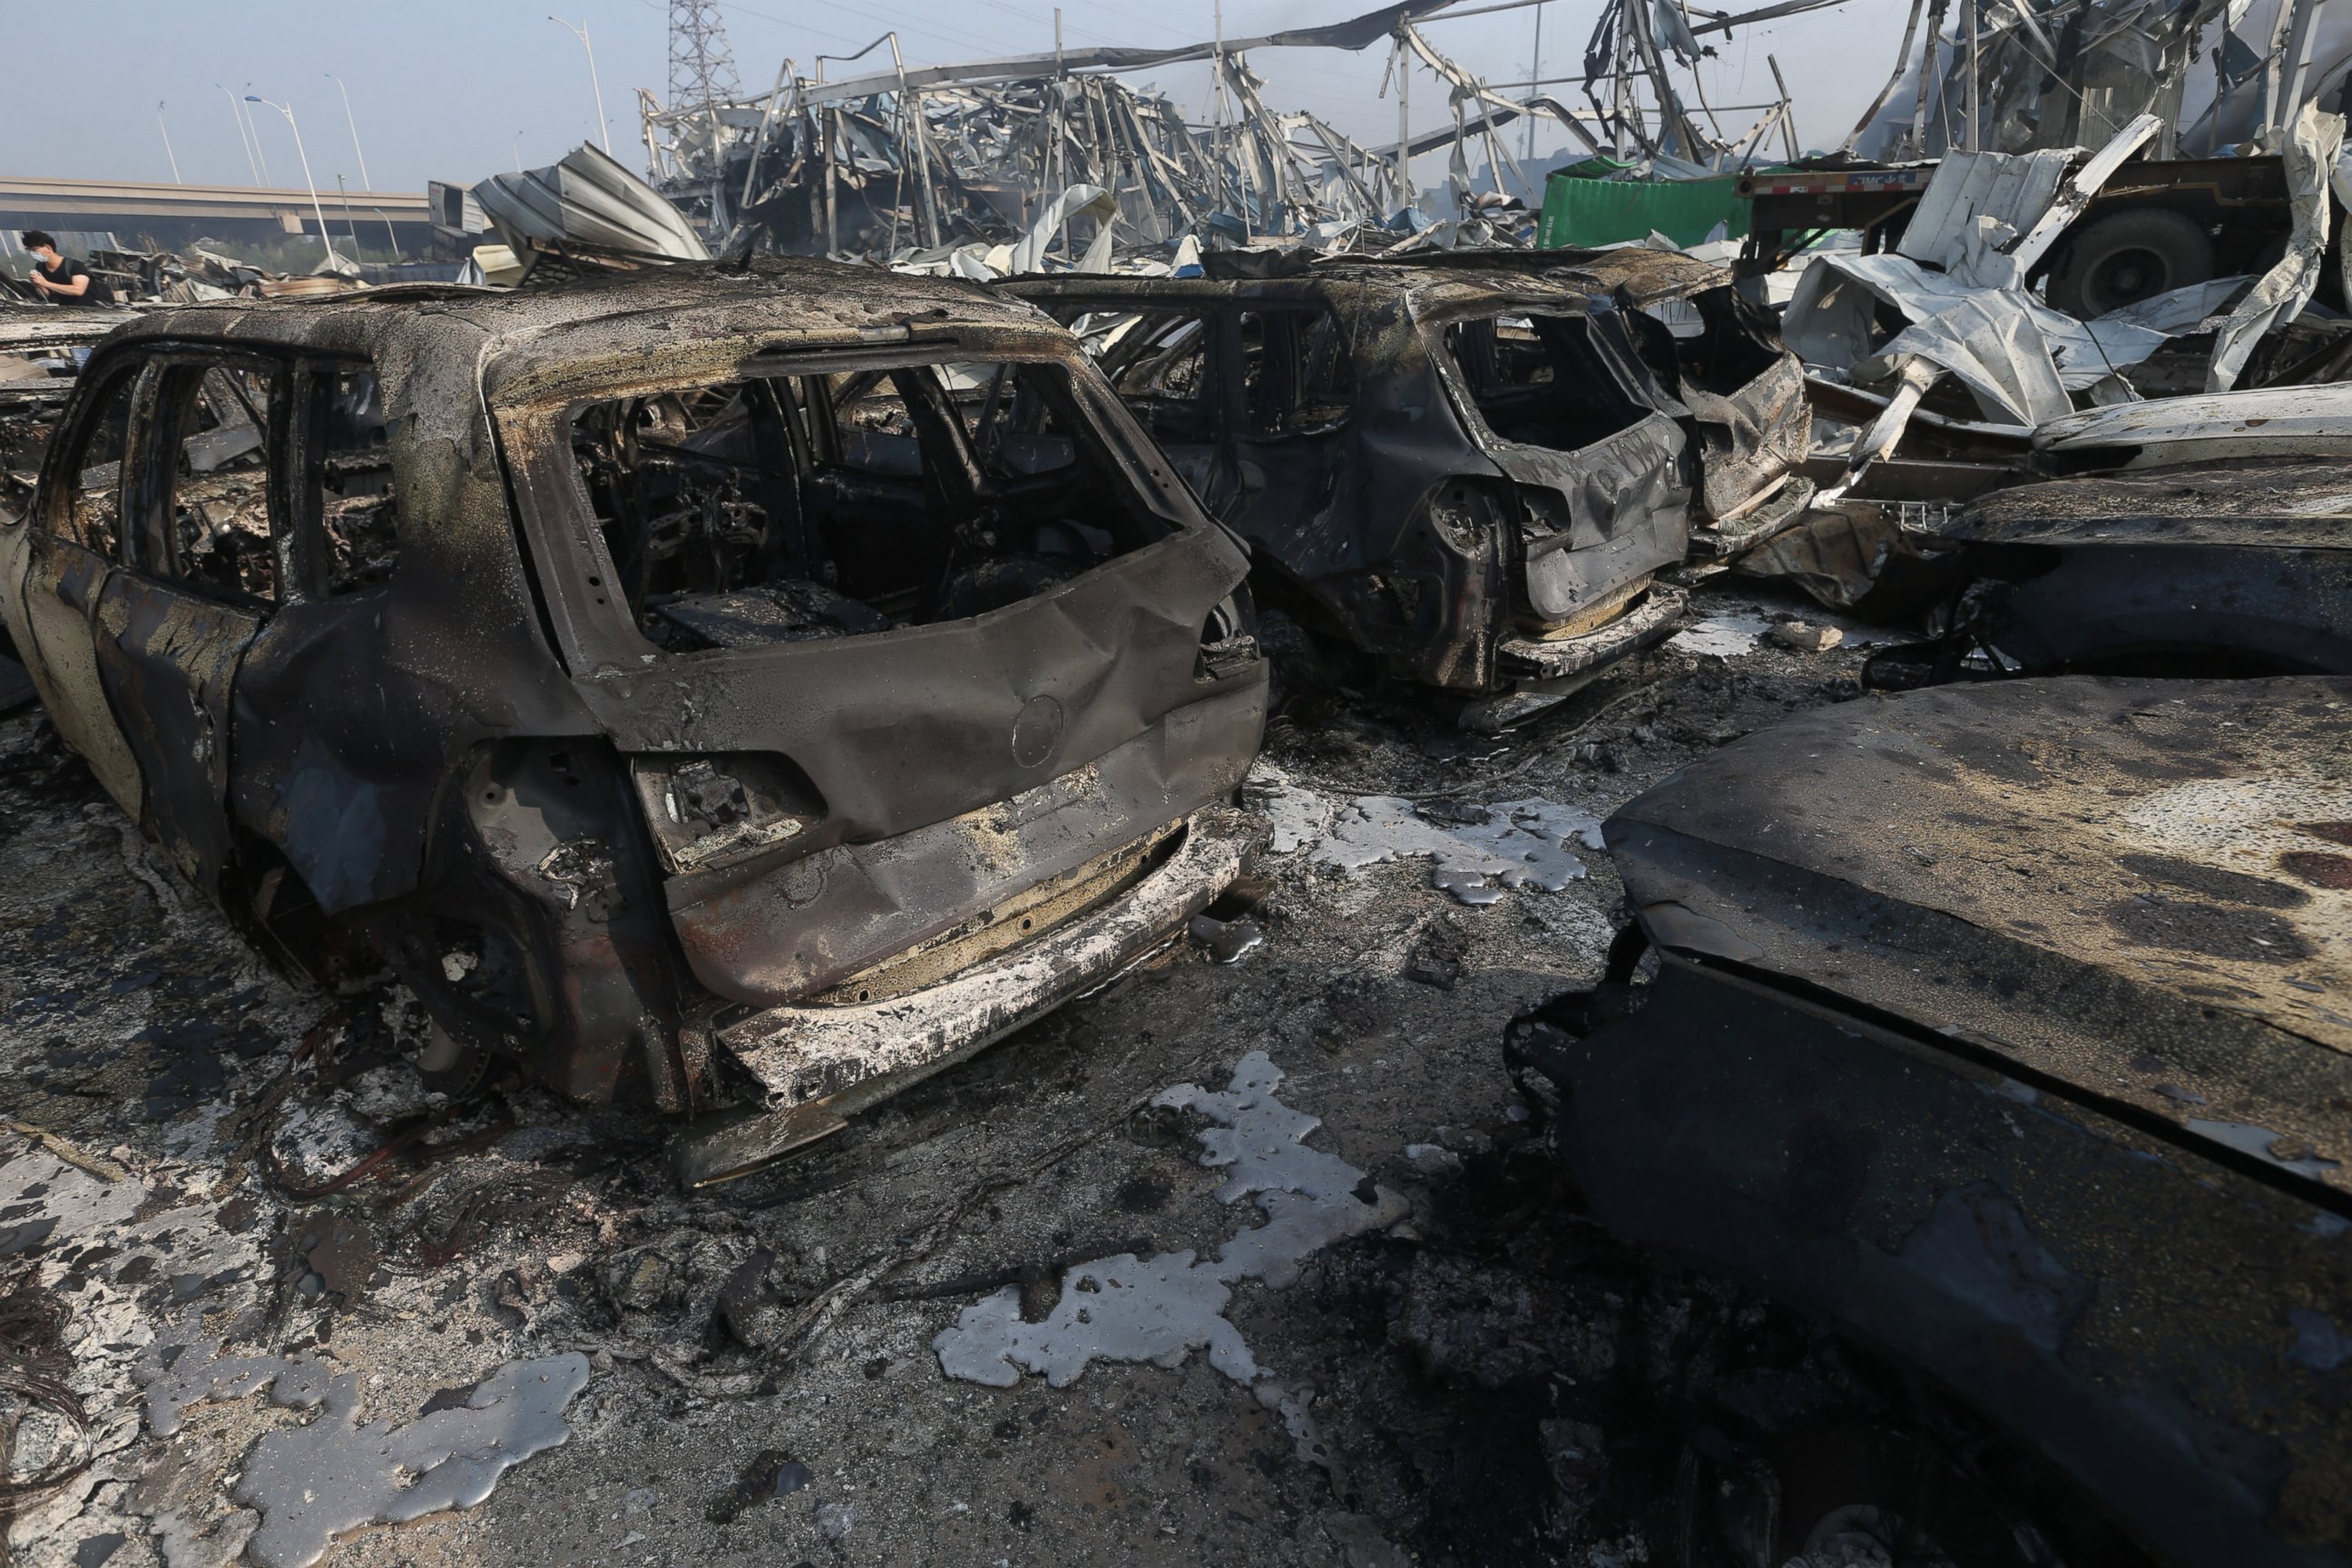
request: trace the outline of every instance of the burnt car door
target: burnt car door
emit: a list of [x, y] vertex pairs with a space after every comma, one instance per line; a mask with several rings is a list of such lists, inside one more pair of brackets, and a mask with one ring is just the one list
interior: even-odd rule
[[141, 824], [188, 879], [216, 895], [231, 856], [227, 800], [232, 690], [239, 661], [279, 598], [279, 489], [271, 454], [283, 449], [288, 415], [283, 367], [268, 360], [209, 352], [166, 352], [152, 362], [132, 415], [121, 497], [122, 564], [105, 582], [93, 616], [99, 674], [143, 776]]
[[21, 534], [23, 612], [20, 651], [60, 738], [87, 761], [101, 784], [125, 811], [137, 815], [142, 794], [141, 767], [111, 711], [99, 674], [91, 623], [93, 609], [121, 552], [121, 495], [129, 467], [124, 461], [135, 403], [144, 382], [139, 359], [120, 353], [89, 372], [66, 429], [53, 447], [35, 514]]
[[1328, 510], [1332, 502], [1354, 400], [1351, 354], [1344, 327], [1328, 309], [1313, 305], [1258, 307], [1236, 313], [1230, 344], [1238, 381], [1239, 406], [1234, 443], [1241, 483], [1223, 516], [1246, 538], [1285, 537]]

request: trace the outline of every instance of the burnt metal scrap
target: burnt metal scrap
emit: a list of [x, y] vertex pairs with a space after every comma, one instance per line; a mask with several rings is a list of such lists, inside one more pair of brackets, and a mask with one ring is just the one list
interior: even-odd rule
[[1236, 875], [1253, 829], [1225, 805], [1256, 745], [1265, 704], [1239, 547], [1201, 513], [1070, 341], [1026, 308], [965, 286], [765, 260], [738, 272], [688, 264], [635, 279], [519, 291], [382, 289], [325, 302], [152, 312], [100, 346], [51, 446], [30, 513], [0, 531], [0, 602], [58, 731], [176, 867], [277, 955], [323, 978], [388, 965], [420, 1005], [414, 1052], [434, 1082], [462, 1090], [503, 1058], [576, 1098], [772, 1112], [688, 1151], [689, 1179], [714, 1178], [1005, 1032], [1163, 942]]
[[1811, 422], [1797, 364], [1719, 269], [1672, 253], [1635, 248], [1605, 253], [1265, 264], [1262, 257], [1210, 258], [1215, 276], [1198, 279], [1060, 278], [1004, 284], [1074, 328], [1190, 483], [1255, 547], [1254, 591], [1303, 629], [1372, 656], [1408, 678], [1494, 701], [1473, 710], [1479, 722], [1548, 704], [1672, 627], [1682, 595], [1660, 576], [1701, 546], [1786, 521], [1811, 490], [1790, 472], [1804, 458]]
[[[1832, 710], [1727, 746], [1620, 810], [1606, 830], [1635, 914], [1598, 990], [1564, 996], [1515, 1027], [1513, 1053], [1584, 1194], [1616, 1233], [1751, 1279], [1899, 1358], [2063, 1484], [2020, 1520], [2063, 1561], [2117, 1561], [2122, 1539], [2169, 1563], [2339, 1563], [2352, 1543], [2352, 1433], [2344, 1423], [2352, 1154], [2340, 1109], [2352, 1090], [2345, 937], [2352, 874], [2343, 767], [2352, 690], [2340, 677], [2221, 683], [2074, 679], [1949, 689]], [[1777, 1521], [1780, 1553], [1802, 1546], [1828, 1504], [1915, 1510], [1907, 1525], [1936, 1540], [1919, 1494], [1849, 1473], [1839, 1494], [1770, 1495], [1775, 1433], [1748, 1425], [1717, 1436], [1724, 1486], [1702, 1502], [1701, 1523], [1727, 1540]], [[1968, 1555], [1962, 1537], [1936, 1542], [1950, 1561], [2042, 1561]], [[1658, 954], [1655, 979], [1638, 978], [1644, 947]]]

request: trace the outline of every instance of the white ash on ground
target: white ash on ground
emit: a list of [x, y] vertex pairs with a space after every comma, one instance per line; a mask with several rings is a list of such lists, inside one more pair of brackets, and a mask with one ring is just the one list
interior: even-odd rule
[[[374, 1499], [335, 1514], [322, 1560], [336, 1565], [1244, 1560], [1277, 1563], [1635, 1561], [1654, 1525], [1643, 1427], [1603, 1395], [1630, 1375], [1670, 1404], [1696, 1352], [1748, 1309], [1641, 1269], [1565, 1208], [1499, 1060], [1502, 1024], [1524, 1005], [1599, 973], [1620, 890], [1590, 826], [1691, 757], [1793, 710], [1854, 694], [1855, 647], [1800, 655], [1754, 635], [1721, 656], [1654, 649], [1509, 736], [1469, 737], [1431, 696], [1382, 688], [1276, 723], [1263, 777], [1303, 805], [1265, 864], [1257, 941], [1221, 966], [1193, 942], [853, 1121], [850, 1131], [765, 1173], [687, 1198], [667, 1185], [655, 1118], [577, 1109], [511, 1084], [455, 1107], [405, 1089], [392, 1046], [349, 1005], [282, 981], [142, 849], [119, 812], [29, 716], [0, 726], [0, 1066], [12, 1126], [0, 1132], [0, 1294], [37, 1292], [58, 1311], [45, 1354], [89, 1427], [87, 1465], [62, 1490], [15, 1507], [9, 1548], [37, 1568], [142, 1568], [273, 1557], [271, 1464], [329, 1416], [426, 1438], [509, 1367], [578, 1359], [580, 1391], [545, 1414], [570, 1435], [407, 1523]], [[1064, 1387], [1031, 1374], [989, 1387], [945, 1375], [933, 1342], [1007, 1289], [1050, 1313], [1072, 1273], [1125, 1255], [1222, 1265], [1308, 1176], [1202, 1163], [1237, 1064], [1278, 1064], [1258, 1107], [1321, 1124], [1289, 1145], [1376, 1197], [1377, 1225], [1325, 1227], [1280, 1270], [1263, 1258], [1218, 1314], [1259, 1375], [1246, 1388], [1195, 1354], [1173, 1368], [1097, 1359]], [[149, 1420], [140, 1369], [169, 1347], [300, 1365], [352, 1393], [347, 1413], [289, 1407], [258, 1389], [190, 1405], [172, 1433]], [[1346, 805], [1385, 801], [1389, 854], [1324, 854]], [[1708, 588], [1696, 614], [1765, 619], [1779, 603]], [[1494, 898], [1472, 905], [1433, 880], [1454, 853]]]

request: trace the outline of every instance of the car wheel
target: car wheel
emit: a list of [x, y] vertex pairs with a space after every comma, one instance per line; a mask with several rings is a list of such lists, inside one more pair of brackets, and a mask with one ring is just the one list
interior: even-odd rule
[[1779, 1568], [2042, 1568], [2058, 1561], [2039, 1532], [1958, 1466], [1937, 1445], [1906, 1432], [1857, 1420], [1810, 1426], [1781, 1438], [1770, 1458], [1780, 1490]]
[[1683, 1568], [2054, 1568], [2061, 1561], [2042, 1532], [1991, 1489], [1965, 1472], [1942, 1447], [1919, 1436], [1855, 1417], [1819, 1420], [1750, 1445], [1733, 1444], [1717, 1429], [1704, 1429], [1685, 1449], [1677, 1481], [1678, 1549], [1669, 1559]]
[[456, 1038], [436, 1020], [428, 1018], [421, 1030], [403, 1028], [398, 1037], [402, 1054], [428, 1090], [463, 1100], [479, 1094], [488, 1080], [494, 1062], [489, 1053]]
[[1329, 651], [1320, 638], [1280, 610], [1261, 610], [1258, 615], [1257, 637], [1260, 650], [1271, 666], [1272, 690], [1269, 710], [1279, 712], [1290, 700], [1327, 696], [1341, 683]]
[[2049, 277], [2045, 294], [2053, 306], [2085, 321], [2174, 289], [2208, 280], [2214, 275], [2215, 257], [2211, 237], [2196, 222], [2179, 214], [2158, 208], [2112, 214], [2078, 227]]

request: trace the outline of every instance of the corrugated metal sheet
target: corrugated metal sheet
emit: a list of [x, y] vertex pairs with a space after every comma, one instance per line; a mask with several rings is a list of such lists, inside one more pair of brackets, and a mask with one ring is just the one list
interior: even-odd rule
[[2074, 150], [2048, 150], [2016, 155], [1990, 152], [1948, 153], [1925, 190], [1897, 248], [1901, 255], [1949, 271], [1966, 256], [1965, 243], [1979, 216], [1994, 216], [2021, 235], [2051, 205]]
[[636, 258], [694, 260], [709, 259], [708, 247], [676, 207], [636, 175], [593, 146], [584, 144], [551, 167], [489, 178], [472, 188], [483, 213], [518, 252], [541, 249], [593, 251]]

